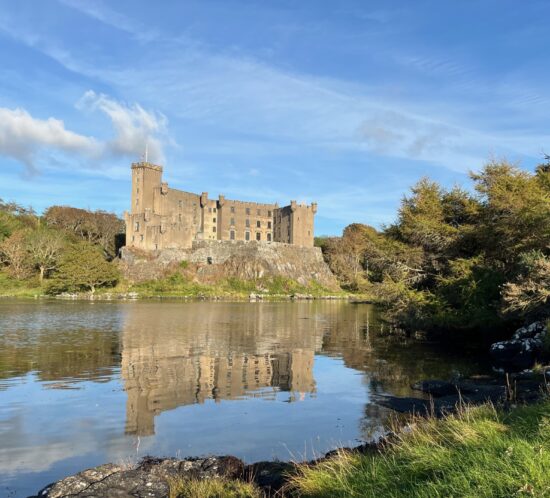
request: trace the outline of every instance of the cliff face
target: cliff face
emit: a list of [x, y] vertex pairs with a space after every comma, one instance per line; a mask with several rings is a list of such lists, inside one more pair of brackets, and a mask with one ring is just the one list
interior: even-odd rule
[[278, 243], [266, 243], [231, 241], [195, 241], [191, 249], [168, 249], [146, 253], [134, 250], [127, 247], [122, 250], [122, 268], [126, 278], [136, 282], [160, 277], [174, 264], [181, 261], [188, 261], [194, 270], [197, 282], [212, 283], [222, 278], [233, 277], [244, 280], [252, 280], [261, 278], [278, 277], [290, 278], [303, 285], [308, 285], [313, 281], [330, 290], [339, 290], [338, 282], [323, 259], [321, 249], [314, 247], [302, 247]]

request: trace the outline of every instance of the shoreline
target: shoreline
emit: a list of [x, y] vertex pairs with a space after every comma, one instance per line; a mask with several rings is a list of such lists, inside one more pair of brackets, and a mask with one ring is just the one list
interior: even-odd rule
[[520, 374], [514, 374], [511, 383], [509, 378], [495, 377], [473, 377], [462, 381], [452, 382], [432, 379], [419, 382], [410, 387], [430, 397], [422, 398], [387, 396], [380, 397], [378, 403], [406, 415], [393, 427], [387, 427], [384, 435], [375, 441], [365, 442], [354, 447], [337, 448], [316, 459], [300, 462], [261, 461], [248, 464], [232, 455], [182, 458], [146, 456], [134, 465], [107, 463], [79, 472], [48, 485], [31, 498], [59, 498], [70, 495], [75, 497], [104, 496], [114, 491], [138, 497], [161, 498], [172, 496], [173, 487], [185, 486], [196, 481], [219, 481], [221, 486], [235, 484], [251, 486], [259, 492], [259, 496], [284, 496], [283, 491], [307, 474], [315, 473], [317, 469], [353, 457], [382, 458], [386, 452], [398, 448], [403, 440], [424, 424], [437, 423], [443, 424], [470, 411], [488, 406], [495, 411], [512, 414], [517, 410], [542, 403], [547, 399], [548, 385], [544, 379], [526, 378]]
[[238, 294], [202, 295], [154, 294], [142, 294], [135, 292], [129, 292], [125, 293], [100, 293], [92, 294], [88, 293], [62, 294], [58, 295], [38, 294], [0, 294], [0, 300], [19, 299], [35, 299], [69, 301], [129, 301], [162, 300], [203, 301], [247, 302], [318, 301], [346, 301], [357, 304], [376, 304], [375, 300], [365, 297], [353, 295], [324, 295], [302, 294], [260, 294], [242, 295]]
[[[285, 496], [283, 492], [306, 474], [315, 473], [317, 469], [351, 457], [382, 458], [386, 452], [398, 448], [404, 438], [411, 434], [425, 423], [438, 420], [443, 424], [457, 416], [484, 406], [494, 407], [496, 411], [510, 414], [525, 407], [542, 403], [547, 399], [548, 384], [543, 380], [536, 381], [522, 378], [518, 373], [513, 389], [503, 378], [472, 378], [459, 382], [450, 382], [432, 379], [420, 382], [411, 387], [427, 395], [431, 398], [402, 398], [394, 396], [386, 396], [390, 403], [379, 402], [384, 406], [406, 414], [397, 426], [390, 428], [376, 441], [366, 442], [352, 448], [346, 447], [334, 449], [315, 459], [301, 462], [261, 461], [248, 464], [232, 455], [181, 458], [145, 456], [135, 465], [107, 463], [79, 472], [48, 485], [31, 498], [59, 498], [70, 495], [75, 497], [108, 496], [112, 493], [123, 492], [136, 497], [164, 498], [173, 495], [173, 489], [197, 481], [219, 481], [221, 486], [235, 484], [254, 487], [264, 497]], [[455, 393], [449, 394], [452, 389]]]

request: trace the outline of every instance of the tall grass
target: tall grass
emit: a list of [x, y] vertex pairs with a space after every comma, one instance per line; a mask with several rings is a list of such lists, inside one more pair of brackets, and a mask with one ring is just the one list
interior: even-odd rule
[[518, 408], [508, 413], [496, 410], [492, 405], [464, 408], [461, 412], [443, 419], [416, 420], [413, 431], [403, 433], [382, 452], [368, 455], [342, 453], [337, 457], [313, 466], [302, 466], [297, 476], [290, 480], [294, 495], [308, 497], [477, 497], [550, 496], [550, 402], [543, 403]]
[[259, 498], [264, 495], [253, 484], [237, 480], [232, 481], [219, 478], [213, 478], [202, 480], [184, 479], [172, 482], [170, 492], [170, 498]]

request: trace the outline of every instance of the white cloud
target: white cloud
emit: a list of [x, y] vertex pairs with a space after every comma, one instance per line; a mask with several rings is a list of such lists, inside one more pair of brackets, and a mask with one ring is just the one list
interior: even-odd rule
[[147, 111], [138, 104], [128, 105], [116, 101], [104, 95], [88, 90], [76, 106], [80, 110], [101, 110], [110, 120], [113, 127], [113, 138], [102, 140], [66, 129], [64, 121], [52, 117], [45, 119], [34, 117], [25, 109], [0, 108], [0, 154], [25, 164], [28, 173], [36, 173], [39, 164], [43, 161], [46, 154], [50, 155], [49, 160], [50, 164], [64, 164], [64, 160], [55, 159], [52, 154], [58, 154], [76, 156], [84, 160], [83, 164], [92, 159], [96, 162], [116, 157], [132, 158], [136, 159], [142, 156], [147, 145], [148, 151], [148, 159], [155, 162], [164, 163], [163, 145], [167, 142], [167, 119], [161, 114]]
[[34, 118], [26, 110], [18, 108], [14, 109], [0, 108], [0, 154], [13, 158], [25, 164], [30, 172], [35, 171], [36, 155], [44, 148], [54, 149], [68, 153], [74, 153], [92, 156], [99, 152], [99, 144], [94, 138], [81, 135], [66, 129], [63, 121], [54, 118], [42, 119]]
[[144, 152], [147, 145], [149, 161], [164, 163], [163, 143], [167, 140], [167, 120], [164, 115], [144, 110], [138, 103], [130, 106], [116, 101], [103, 94], [97, 94], [91, 90], [86, 92], [82, 98], [77, 104], [78, 109], [100, 110], [110, 118], [115, 132], [115, 137], [105, 143], [105, 152], [117, 156], [127, 156], [140, 157]]

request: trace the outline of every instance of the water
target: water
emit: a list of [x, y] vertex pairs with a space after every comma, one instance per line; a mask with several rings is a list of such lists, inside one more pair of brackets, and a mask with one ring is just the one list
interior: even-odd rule
[[466, 374], [482, 370], [474, 358], [464, 359], [424, 344], [388, 337], [372, 305], [337, 302], [271, 303], [167, 302], [77, 302], [0, 300], [0, 496], [25, 496], [62, 477], [105, 462], [131, 462], [147, 454], [162, 456], [197, 456], [211, 454], [233, 454], [247, 461], [309, 458], [339, 446], [352, 445], [379, 436], [389, 412], [375, 403], [376, 396], [387, 393], [410, 396], [410, 383], [423, 378]]

